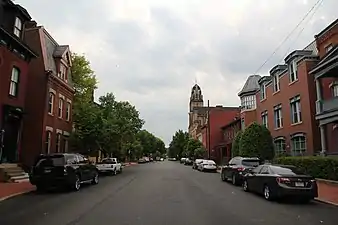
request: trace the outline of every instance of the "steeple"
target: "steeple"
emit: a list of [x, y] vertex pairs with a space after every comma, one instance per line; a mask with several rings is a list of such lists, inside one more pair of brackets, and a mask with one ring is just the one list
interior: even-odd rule
[[194, 107], [203, 107], [203, 97], [201, 89], [197, 83], [192, 87], [190, 101], [190, 111], [192, 111]]

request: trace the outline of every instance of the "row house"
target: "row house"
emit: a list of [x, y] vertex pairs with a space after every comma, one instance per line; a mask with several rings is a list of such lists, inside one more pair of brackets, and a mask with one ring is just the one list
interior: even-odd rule
[[17, 162], [21, 157], [23, 147], [21, 144], [23, 124], [23, 120], [27, 118], [28, 115], [25, 108], [26, 98], [28, 91], [26, 87], [28, 80], [28, 74], [29, 64], [31, 60], [38, 56], [37, 54], [23, 42], [25, 25], [31, 18], [27, 11], [19, 5], [15, 4], [11, 1], [7, 0], [0, 0], [0, 163], [12, 163]]
[[222, 157], [226, 155], [226, 146], [224, 142], [224, 134], [221, 128], [230, 123], [234, 120], [239, 118], [239, 114], [240, 110], [239, 107], [224, 107], [219, 105], [215, 107], [210, 107], [208, 115], [209, 119], [207, 121], [202, 127], [201, 132], [202, 138], [202, 142], [208, 151], [209, 158], [215, 160], [216, 162], [220, 162]]
[[318, 151], [320, 142], [318, 138], [319, 134], [318, 126], [314, 117], [315, 111], [315, 88], [314, 77], [309, 72], [315, 67], [317, 60], [317, 53], [315, 46], [315, 41], [302, 50], [296, 50], [289, 54], [285, 59], [285, 64], [277, 65], [270, 70], [270, 76], [261, 77], [258, 82], [260, 89], [256, 94], [257, 104], [257, 121], [267, 127], [270, 131], [274, 139], [276, 155], [311, 155]]
[[59, 45], [47, 31], [44, 27], [38, 26], [34, 20], [25, 25], [25, 30], [24, 41], [40, 56], [30, 62], [28, 75], [29, 79], [27, 85], [27, 91], [29, 94], [26, 98], [26, 112], [29, 116], [24, 121], [23, 137], [22, 138], [23, 145], [24, 165], [30, 165], [33, 163], [35, 157], [42, 153], [67, 152], [68, 148], [68, 139], [72, 130], [72, 105], [74, 93], [70, 71], [72, 65], [70, 49], [68, 45]]
[[337, 19], [315, 37], [316, 46], [318, 50], [319, 61], [316, 67], [309, 73], [315, 77], [316, 95], [316, 104], [315, 117], [319, 124], [321, 144], [321, 153], [325, 155], [328, 154], [338, 154], [338, 19]]
[[222, 154], [221, 156], [222, 162], [227, 162], [231, 159], [232, 155], [232, 146], [235, 138], [237, 134], [237, 132], [241, 130], [241, 118], [234, 118], [234, 120], [221, 128], [223, 133], [224, 147], [221, 152]]

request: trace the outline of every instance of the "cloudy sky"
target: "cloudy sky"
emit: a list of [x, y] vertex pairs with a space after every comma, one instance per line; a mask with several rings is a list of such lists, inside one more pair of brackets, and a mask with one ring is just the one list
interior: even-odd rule
[[[168, 144], [174, 132], [178, 129], [187, 129], [188, 119], [188, 107], [190, 91], [196, 79], [201, 87], [205, 100], [209, 99], [212, 105], [239, 106], [238, 94], [248, 75], [253, 74], [296, 26], [317, 0], [169, 0], [61, 0], [57, 1], [37, 0], [16, 0], [15, 2], [25, 7], [39, 24], [44, 26], [60, 44], [69, 44], [72, 51], [86, 55], [96, 73], [99, 83], [96, 98], [108, 92], [113, 92], [119, 100], [128, 100], [137, 107], [146, 123], [145, 128], [161, 138]], [[324, 0], [318, 10], [314, 10], [268, 62], [258, 73], [264, 76], [276, 63], [281, 63], [286, 54], [295, 49], [302, 49], [313, 40], [313, 36], [324, 28], [335, 19], [338, 0]]]

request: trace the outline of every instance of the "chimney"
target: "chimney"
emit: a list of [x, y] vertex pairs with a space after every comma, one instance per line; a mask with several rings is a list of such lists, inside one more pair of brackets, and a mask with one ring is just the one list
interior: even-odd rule
[[31, 21], [29, 21], [25, 23], [25, 28], [27, 29], [32, 28], [36, 28], [37, 26], [37, 22], [33, 20]]

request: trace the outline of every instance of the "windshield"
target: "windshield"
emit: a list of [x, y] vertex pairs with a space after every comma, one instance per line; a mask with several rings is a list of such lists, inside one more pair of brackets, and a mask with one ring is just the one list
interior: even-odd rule
[[288, 166], [270, 166], [271, 171], [275, 174], [282, 175], [305, 175], [305, 173], [296, 167]]
[[242, 160], [242, 165], [246, 166], [250, 166], [255, 167], [259, 165], [259, 163], [260, 165], [259, 160]]
[[58, 155], [60, 156], [45, 156], [41, 157], [37, 160], [36, 167], [40, 167], [55, 166], [63, 166], [65, 163], [64, 156], [62, 155]]

